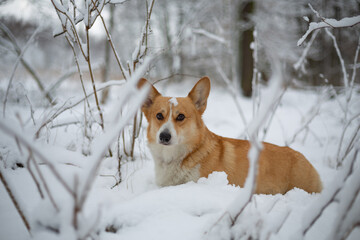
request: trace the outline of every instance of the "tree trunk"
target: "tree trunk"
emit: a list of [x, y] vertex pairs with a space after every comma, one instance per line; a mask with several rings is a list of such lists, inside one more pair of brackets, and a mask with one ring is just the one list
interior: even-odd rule
[[[239, 65], [241, 88], [242, 92], [244, 96], [249, 97], [252, 95], [252, 87], [253, 65], [253, 54], [252, 50], [250, 46], [253, 41], [253, 30], [252, 28], [240, 33], [239, 44]], [[252, 2], [247, 2], [245, 6], [240, 6], [241, 10], [240, 21], [246, 21], [246, 22], [250, 21], [249, 15], [253, 13], [254, 6], [254, 2], [250, 1]]]

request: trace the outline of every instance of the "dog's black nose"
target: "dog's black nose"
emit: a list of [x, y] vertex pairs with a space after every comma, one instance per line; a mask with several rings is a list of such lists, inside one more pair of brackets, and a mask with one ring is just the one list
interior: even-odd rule
[[169, 144], [169, 143], [171, 139], [171, 134], [167, 131], [163, 131], [162, 133], [161, 131], [159, 138], [161, 143], [164, 144]]

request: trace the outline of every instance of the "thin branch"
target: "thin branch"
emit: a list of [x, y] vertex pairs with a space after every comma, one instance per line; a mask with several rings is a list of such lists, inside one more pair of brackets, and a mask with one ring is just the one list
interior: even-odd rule
[[31, 228], [29, 222], [25, 216], [20, 206], [7, 182], [2, 173], [1, 166], [0, 168], [0, 179], [4, 186], [10, 198], [14, 205], [22, 220], [24, 224], [30, 235], [31, 237]]
[[267, 124], [264, 126], [263, 131], [262, 141], [264, 141], [268, 132], [268, 128], [269, 129], [276, 112], [277, 108], [278, 110], [278, 106], [279, 106], [282, 99], [287, 89], [285, 86], [281, 93], [278, 99], [277, 98], [277, 102], [274, 104], [275, 106], [272, 112], [271, 113], [271, 114], [268, 121], [267, 120]]
[[341, 180], [343, 184], [341, 184], [335, 189], [333, 191], [329, 197], [326, 196], [328, 195], [322, 195], [328, 198], [325, 203], [321, 207], [320, 205], [319, 210], [309, 223], [303, 228], [303, 232], [302, 233], [304, 237], [307, 233], [314, 225], [319, 219], [320, 217], [330, 204], [336, 200], [336, 197], [341, 190], [343, 185], [351, 175], [353, 171], [354, 166], [357, 159], [358, 151], [360, 150], [356, 150], [354, 156], [349, 165], [350, 165], [348, 169], [345, 170], [346, 174], [344, 178], [342, 179], [337, 180], [337, 181]]
[[[94, 94], [92, 91], [91, 93], [90, 93], [84, 97], [76, 99], [74, 103], [69, 105], [66, 105], [66, 102], [49, 118], [41, 124], [41, 125], [38, 129], [35, 134], [38, 137], [40, 133], [40, 132], [45, 126], [51, 122], [60, 115], [64, 112], [76, 106]], [[108, 82], [104, 84], [100, 84], [97, 88], [98, 93], [99, 92], [109, 87], [114, 86], [120, 86], [124, 84], [124, 82], [122, 81], [108, 81]]]
[[299, 134], [304, 130], [308, 128], [309, 124], [315, 119], [315, 117], [319, 115], [321, 104], [322, 101], [318, 102], [317, 102], [315, 106], [311, 109], [310, 113], [306, 114], [306, 116], [309, 116], [306, 120], [298, 129], [294, 134], [291, 140], [286, 141], [286, 146], [290, 146], [295, 140], [298, 135]]
[[[133, 60], [133, 64], [134, 66], [133, 71], [135, 71], [135, 66], [140, 60], [142, 58], [146, 56], [147, 52], [148, 44], [147, 46], [148, 40], [147, 42], [148, 34], [148, 30], [150, 26], [150, 20], [152, 13], [153, 8], [155, 1], [156, 0], [152, 0], [150, 7], [150, 9], [146, 8], [147, 10], [147, 15], [146, 22], [144, 28], [142, 32], [142, 37], [140, 41], [139, 42], [136, 57], [135, 59], [131, 59]], [[145, 46], [145, 48], [143, 52], [141, 46]]]
[[354, 87], [355, 80], [356, 74], [356, 67], [359, 54], [360, 48], [360, 33], [359, 35], [358, 42], [354, 57], [353, 65], [353, 69], [352, 76], [350, 84], [350, 90], [348, 94], [347, 95], [347, 102], [349, 102], [351, 100], [352, 94]]
[[42, 161], [48, 164], [50, 170], [63, 186], [72, 196], [73, 192], [73, 191], [61, 176], [52, 162], [47, 159], [40, 149], [36, 147], [33, 143], [33, 140], [30, 140], [24, 136], [23, 132], [19, 131], [19, 130], [14, 128], [3, 120], [1, 121], [0, 122], [0, 129], [6, 134], [13, 137], [17, 138], [19, 142], [21, 142], [23, 145], [32, 150], [33, 154], [37, 155]]
[[5, 35], [9, 40], [13, 46], [14, 50], [14, 54], [16, 54], [18, 58], [19, 57], [21, 56], [20, 61], [24, 67], [29, 73], [35, 81], [37, 84], [42, 93], [43, 93], [48, 100], [50, 104], [53, 104], [54, 103], [52, 98], [50, 94], [49, 93], [45, 91], [45, 88], [40, 78], [35, 71], [30, 65], [21, 55], [22, 50], [20, 48], [17, 43], [15, 38], [11, 31], [4, 24], [0, 22], [0, 27], [3, 31], [5, 34]]
[[226, 75], [220, 66], [220, 64], [215, 58], [211, 51], [209, 49], [209, 52], [211, 55], [215, 66], [222, 79], [226, 85], [234, 100], [234, 102], [240, 115], [242, 121], [245, 127], [246, 125], [247, 127], [247, 122], [245, 116], [245, 115], [240, 105], [239, 101], [240, 97], [238, 92], [234, 89], [236, 89]]
[[345, 65], [344, 60], [341, 54], [341, 52], [338, 46], [335, 36], [331, 33], [329, 29], [326, 28], [325, 30], [328, 35], [330, 36], [333, 41], [333, 44], [336, 50], [336, 52], [338, 56], [341, 66], [342, 72], [343, 72], [343, 76], [344, 84], [345, 88], [348, 88], [349, 84], [349, 82], [347, 74]]
[[159, 79], [153, 81], [152, 84], [154, 85], [162, 81], [167, 80], [176, 76], [182, 76], [184, 77], [199, 78], [200, 80], [201, 76], [192, 75], [190, 74], [185, 74], [175, 73], [173, 74], [172, 74], [166, 77]]
[[198, 34], [205, 36], [210, 39], [215, 40], [215, 41], [225, 45], [225, 46], [229, 46], [229, 45], [228, 41], [224, 38], [212, 33], [207, 31], [203, 29], [192, 29], [192, 32]]
[[32, 154], [29, 150], [29, 156], [27, 160], [27, 168], [30, 174], [30, 175], [35, 183], [41, 198], [44, 199], [44, 195], [41, 189], [40, 185], [33, 172], [31, 169], [30, 161], [32, 157]]
[[348, 239], [349, 236], [353, 231], [354, 230], [357, 228], [360, 228], [360, 221], [355, 223], [354, 223], [350, 229], [348, 231], [341, 239], [341, 240], [345, 240]]
[[117, 62], [124, 79], [127, 80], [128, 77], [127, 76], [123, 66], [121, 62], [121, 60], [116, 49], [115, 50], [115, 45], [113, 43], [111, 35], [107, 27], [104, 19], [100, 12], [96, 7], [96, 9], [101, 20], [107, 36], [108, 41], [111, 47]]
[[[30, 154], [30, 159], [28, 160], [32, 160], [33, 163], [37, 172], [38, 173], [41, 180], [44, 186], [46, 192], [50, 200], [50, 201], [57, 212], [59, 212], [59, 208], [56, 203], [51, 193], [47, 183], [44, 177], [44, 176], [40, 170], [40, 169], [36, 161], [33, 156], [32, 151], [33, 150], [29, 147], [28, 146], [28, 150]], [[30, 166], [30, 161], [29, 164]]]
[[40, 30], [42, 28], [39, 26], [33, 33], [27, 42], [16, 60], [15, 64], [14, 64], [12, 72], [10, 77], [5, 95], [5, 98], [3, 104], [3, 116], [5, 116], [6, 109], [6, 105], [9, 92], [12, 83], [13, 77], [14, 79], [15, 72], [23, 56], [27, 49], [30, 45], [34, 38]]
[[310, 49], [313, 43], [319, 32], [320, 31], [316, 30], [315, 31], [310, 40], [306, 46], [306, 47], [303, 51], [301, 57], [299, 59], [293, 66], [295, 70], [299, 70], [302, 65], [303, 67], [303, 64]]
[[309, 6], [311, 9], [322, 21], [317, 23], [318, 22], [311, 22], [309, 25], [308, 29], [305, 34], [301, 37], [297, 43], [299, 47], [305, 40], [308, 36], [309, 34], [318, 29], [327, 28], [341, 28], [352, 27], [360, 23], [360, 14], [359, 16], [351, 17], [344, 18], [340, 20], [330, 19], [324, 18], [320, 16], [318, 12], [314, 10], [310, 3]]
[[[131, 79], [127, 81], [126, 86], [128, 90], [124, 93], [119, 101], [119, 109], [114, 110], [119, 114], [121, 109], [123, 105], [131, 99], [133, 102], [133, 108], [129, 109], [128, 114], [122, 117], [119, 122], [118, 118], [113, 119], [113, 123], [110, 127], [111, 131], [104, 132], [103, 136], [99, 137], [99, 141], [96, 149], [92, 157], [92, 165], [89, 170], [85, 179], [84, 185], [81, 190], [81, 194], [79, 196], [79, 206], [81, 210], [88, 196], [90, 190], [94, 181], [95, 181], [96, 175], [101, 164], [104, 154], [106, 150], [114, 140], [118, 137], [118, 133], [121, 132], [128, 122], [136, 113], [143, 102], [148, 93], [149, 89], [148, 87], [143, 87], [142, 89], [138, 90], [136, 86], [137, 83], [140, 78], [139, 76], [143, 75], [150, 62], [153, 59], [150, 57], [145, 59], [143, 64], [134, 73]], [[135, 91], [137, 93], [135, 98], [133, 98]]]
[[360, 123], [357, 128], [353, 133], [353, 136], [349, 139], [351, 139], [348, 144], [348, 146], [343, 157], [343, 159], [345, 159], [349, 153], [350, 153], [354, 146], [354, 144], [356, 137], [360, 132]]
[[61, 19], [60, 14], [63, 14], [70, 23], [71, 25], [72, 34], [75, 36], [76, 41], [78, 44], [78, 46], [84, 57], [86, 60], [87, 56], [85, 51], [83, 48], [82, 43], [80, 39], [76, 29], [76, 25], [73, 20], [69, 15], [68, 12], [62, 10], [58, 8], [57, 4], [55, 4], [54, 0], [51, 0], [51, 1], [53, 5], [56, 10], [57, 14], [62, 25], [63, 31], [68, 33], [66, 25], [63, 25], [63, 23]]
[[344, 126], [343, 129], [339, 142], [337, 153], [337, 159], [336, 157], [337, 163], [337, 167], [340, 167], [342, 164], [343, 158], [340, 158], [340, 154], [342, 147], [343, 140], [348, 127], [349, 127], [352, 122], [360, 116], [360, 112], [356, 114], [353, 117], [348, 120], [347, 121]]

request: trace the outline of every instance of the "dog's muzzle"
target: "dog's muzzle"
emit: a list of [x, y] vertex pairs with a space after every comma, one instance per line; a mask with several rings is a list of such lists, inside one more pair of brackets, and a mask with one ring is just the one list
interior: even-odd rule
[[171, 140], [171, 135], [168, 129], [166, 129], [162, 132], [161, 132], [159, 136], [160, 144], [167, 145], [169, 145]]

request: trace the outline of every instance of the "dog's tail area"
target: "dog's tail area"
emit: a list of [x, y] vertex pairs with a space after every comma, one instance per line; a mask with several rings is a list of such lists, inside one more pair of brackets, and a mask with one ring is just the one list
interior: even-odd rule
[[291, 188], [295, 187], [303, 189], [308, 192], [311, 193], [319, 193], [322, 191], [323, 187], [320, 177], [317, 171], [312, 165], [301, 153], [297, 152], [295, 152], [293, 157], [293, 165], [291, 173]]

